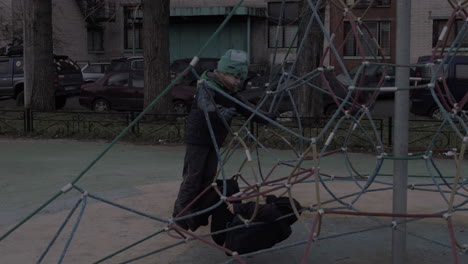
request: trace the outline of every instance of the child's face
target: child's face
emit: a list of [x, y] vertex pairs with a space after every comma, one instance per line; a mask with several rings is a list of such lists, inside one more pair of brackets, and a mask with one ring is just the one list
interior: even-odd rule
[[223, 83], [226, 87], [227, 88], [232, 91], [237, 91], [242, 81], [240, 78], [237, 78], [233, 76], [222, 73], [220, 73], [221, 78]]

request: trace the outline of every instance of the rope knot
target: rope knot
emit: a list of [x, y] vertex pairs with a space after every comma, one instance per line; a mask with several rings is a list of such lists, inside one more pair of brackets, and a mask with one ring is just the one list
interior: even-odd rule
[[453, 215], [452, 213], [444, 213], [443, 216], [444, 219], [447, 219]]

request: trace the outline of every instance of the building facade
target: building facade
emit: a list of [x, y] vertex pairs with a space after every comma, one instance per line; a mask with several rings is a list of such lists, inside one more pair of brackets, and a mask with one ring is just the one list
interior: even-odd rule
[[[396, 27], [396, 0], [344, 0], [345, 6], [330, 6], [330, 17], [335, 18], [330, 20], [330, 31], [335, 34], [334, 44], [346, 67], [348, 69], [360, 64], [363, 59], [361, 47], [365, 50], [365, 59], [374, 60], [373, 54], [378, 54], [378, 49], [371, 39], [373, 36], [379, 44], [383, 57], [379, 56], [379, 60], [384, 60], [391, 63], [395, 63]], [[359, 19], [363, 24], [360, 28], [364, 35], [362, 39], [355, 37], [350, 21], [355, 21]], [[333, 66], [338, 67], [338, 63], [332, 59], [330, 62]], [[347, 16], [345, 10], [349, 11]]]
[[[53, 0], [53, 18], [54, 52], [58, 54], [65, 54], [78, 61], [101, 61], [123, 56], [142, 55], [142, 12], [139, 0]], [[275, 58], [275, 62], [281, 62], [285, 57], [290, 46], [297, 47], [297, 41], [294, 37], [297, 31], [302, 12], [299, 8], [298, 0], [287, 0], [281, 29], [277, 30], [278, 20], [281, 8], [281, 0], [245, 0], [226, 27], [201, 56], [206, 57], [219, 57], [226, 49], [233, 48], [242, 49], [249, 52], [252, 64], [267, 65]], [[170, 46], [171, 60], [192, 57], [197, 53], [236, 4], [238, 0], [171, 0]], [[433, 0], [412, 0], [411, 41], [411, 62], [415, 62], [419, 56], [430, 54], [438, 35], [453, 9], [447, 1]], [[356, 17], [361, 17], [366, 26], [375, 37], [383, 51], [386, 61], [395, 63], [396, 17], [396, 0], [342, 0]], [[361, 61], [356, 45], [356, 39], [346, 37], [350, 29], [349, 21], [340, 22], [343, 15], [343, 7], [339, 8], [330, 4], [326, 16], [326, 25], [332, 33], [336, 29], [335, 44], [348, 69]], [[1, 45], [10, 42], [9, 37], [13, 38], [14, 32], [21, 31], [21, 1], [11, 0], [0, 0], [0, 23], [3, 29], [0, 39]], [[294, 61], [296, 49], [293, 47], [286, 60]], [[460, 19], [452, 35], [460, 28]], [[366, 8], [370, 3], [374, 3], [371, 8]]]
[[[430, 55], [436, 44], [438, 39], [454, 8], [450, 5], [448, 1], [432, 0], [412, 0], [411, 25], [411, 62], [417, 62], [418, 57], [426, 55]], [[449, 40], [446, 45], [449, 46], [460, 30], [464, 21], [459, 17], [456, 21], [456, 25], [448, 32]], [[465, 37], [459, 50], [459, 54], [467, 55], [468, 49], [468, 38]]]

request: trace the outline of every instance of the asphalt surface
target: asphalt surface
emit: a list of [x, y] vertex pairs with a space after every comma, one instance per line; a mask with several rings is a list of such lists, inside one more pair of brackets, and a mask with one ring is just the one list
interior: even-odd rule
[[[9, 150], [0, 152], [0, 166], [3, 172], [0, 183], [0, 235], [4, 233], [75, 178], [107, 147], [108, 143], [65, 140], [17, 140], [0, 138], [0, 149]], [[78, 183], [85, 190], [104, 198], [156, 216], [169, 217], [181, 177], [184, 146], [165, 146], [118, 144], [90, 169]], [[313, 243], [307, 263], [368, 264], [374, 263], [391, 264], [392, 218], [340, 217], [325, 214], [321, 229], [320, 240]], [[89, 199], [90, 201], [67, 256], [65, 263], [90, 263], [150, 234], [164, 226], [153, 221], [142, 221], [141, 217]], [[0, 242], [1, 263], [35, 263], [80, 194], [72, 190], [61, 197], [5, 240]], [[408, 264], [429, 264], [454, 263], [451, 253], [447, 224], [444, 219], [414, 221], [408, 224]], [[230, 259], [217, 249], [200, 242], [192, 242], [133, 263], [145, 264], [164, 263], [180, 264], [185, 263], [224, 263]], [[305, 226], [310, 228], [312, 221], [310, 217], [304, 219], [305, 227], [301, 222], [294, 223], [292, 236], [278, 245], [287, 247], [281, 250], [246, 258], [247, 263], [300, 263], [308, 236]], [[447, 207], [439, 193], [408, 191], [409, 209], [411, 213], [432, 213]], [[391, 191], [368, 192], [356, 205], [361, 211], [380, 212], [391, 212]], [[117, 263], [146, 252], [165, 247], [178, 241], [165, 235], [123, 254], [122, 259], [112, 260], [105, 263]], [[320, 165], [321, 172], [337, 176], [346, 176], [348, 172], [342, 155], [336, 154], [322, 159]], [[364, 175], [372, 171], [376, 164], [376, 156], [369, 154], [352, 154], [349, 159], [355, 170]], [[454, 220], [455, 234], [461, 244], [468, 244], [468, 219], [465, 212], [456, 212]], [[305, 207], [315, 197], [313, 185], [305, 184], [293, 188], [294, 195]], [[285, 160], [291, 159], [292, 152], [272, 150], [272, 154], [261, 153], [262, 167], [271, 168], [278, 158]], [[328, 184], [335, 194], [344, 195], [358, 189], [354, 182], [342, 182], [336, 180]], [[225, 167], [228, 176], [236, 172], [245, 155], [240, 150]], [[453, 175], [455, 166], [452, 159], [435, 160], [443, 175]], [[410, 174], [428, 174], [423, 160], [416, 160], [409, 163]], [[64, 235], [60, 237], [59, 245], [51, 249], [52, 257], [59, 257], [74, 221], [73, 219]], [[392, 173], [392, 160], [387, 160], [381, 169], [381, 173]], [[410, 178], [410, 183], [428, 183], [429, 178]], [[468, 255], [458, 252], [459, 263], [468, 263]], [[287, 175], [291, 168], [275, 171], [274, 177]], [[381, 182], [390, 182], [392, 177], [378, 177]], [[201, 228], [196, 234], [208, 233], [208, 229]], [[322, 190], [324, 200], [331, 198]], [[468, 162], [464, 162], [463, 169], [468, 171]], [[56, 263], [51, 259], [46, 259], [44, 263]], [[303, 243], [296, 246], [288, 247], [294, 243]], [[376, 188], [386, 186], [377, 184]]]

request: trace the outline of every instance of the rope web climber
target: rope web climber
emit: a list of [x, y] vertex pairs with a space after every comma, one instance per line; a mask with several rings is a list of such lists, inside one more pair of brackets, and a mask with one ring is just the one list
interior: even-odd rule
[[[73, 215], [78, 210], [78, 216], [61, 254], [59, 264], [63, 261], [85, 210], [89, 198], [102, 202], [161, 223], [168, 224], [164, 228], [94, 262], [101, 263], [150, 239], [165, 234], [178, 239], [175, 243], [123, 262], [130, 263], [191, 241], [200, 241], [232, 256], [226, 263], [234, 262], [247, 263], [246, 257], [281, 250], [291, 247], [303, 247], [302, 263], [307, 263], [313, 244], [321, 239], [321, 227], [326, 222], [326, 215], [344, 215], [370, 218], [376, 225], [360, 232], [389, 228], [398, 229], [399, 222], [388, 220], [394, 217], [405, 217], [407, 223], [429, 218], [439, 218], [447, 221], [453, 263], [459, 263], [458, 255], [467, 253], [466, 237], [461, 240], [455, 236], [452, 220], [456, 214], [466, 214], [468, 199], [468, 181], [463, 178], [462, 166], [468, 142], [468, 115], [463, 110], [468, 100], [468, 91], [458, 102], [452, 94], [445, 79], [446, 73], [443, 66], [457, 54], [468, 31], [467, 4], [449, 2], [454, 9], [439, 39], [430, 60], [426, 64], [397, 65], [386, 62], [384, 53], [362, 18], [353, 14], [354, 6], [348, 7], [342, 0], [316, 1], [309, 0], [307, 10], [311, 13], [310, 20], [301, 22], [306, 24], [306, 36], [315, 22], [323, 32], [326, 45], [319, 67], [302, 76], [296, 76], [296, 60], [288, 70], [282, 66], [279, 80], [269, 87], [255, 109], [249, 107], [222, 90], [212, 85], [206, 86], [252, 112], [252, 116], [235, 129], [224, 123], [230, 134], [230, 140], [224, 148], [217, 145], [212, 128], [210, 132], [219, 159], [219, 168], [213, 183], [197, 196], [184, 210], [188, 209], [210, 192], [216, 194], [216, 202], [203, 210], [182, 217], [182, 212], [173, 219], [148, 214], [111, 201], [89, 192], [78, 184], [80, 180], [145, 114], [145, 110], [91, 163], [80, 174], [45, 203], [0, 237], [0, 245], [13, 232], [61, 195], [73, 190], [81, 195], [36, 263], [41, 263]], [[370, 111], [380, 93], [392, 93], [402, 90], [416, 91], [422, 89], [429, 89], [443, 116], [439, 129], [426, 149], [409, 154], [408, 161], [423, 160], [432, 183], [414, 183], [407, 187], [413, 191], [438, 193], [447, 206], [443, 211], [401, 215], [384, 212], [370, 212], [359, 209], [358, 202], [369, 193], [392, 190], [392, 181], [384, 181], [377, 178], [385, 161], [405, 159], [388, 153]], [[285, 217], [295, 216], [302, 223], [307, 239], [242, 255], [210, 240], [209, 236], [221, 234], [266, 223], [255, 221], [263, 196], [274, 193], [288, 197], [293, 212]], [[176, 221], [200, 216], [220, 207], [243, 201], [251, 201], [255, 203], [253, 214], [247, 218], [240, 216], [244, 225], [231, 227], [212, 233], [200, 235], [175, 225]], [[336, 105], [336, 110], [314, 137], [306, 137], [292, 93], [305, 85], [310, 89], [317, 89], [330, 96]], [[279, 158], [265, 146], [264, 138], [258, 138], [249, 126], [251, 120], [256, 114], [270, 123], [265, 129], [268, 136], [281, 138], [290, 147], [294, 157], [287, 160]], [[292, 130], [262, 114], [260, 110], [271, 100], [270, 110], [275, 110], [284, 96], [294, 106], [294, 118], [299, 130]], [[352, 162], [351, 140], [358, 134], [372, 151], [376, 163], [369, 173], [361, 173]], [[411, 77], [411, 87], [389, 87], [385, 85], [395, 76], [388, 76], [388, 70], [393, 67], [422, 67], [431, 71], [431, 78]], [[340, 54], [348, 38], [354, 38], [362, 63], [353, 76], [348, 72]], [[332, 4], [341, 9], [343, 15], [337, 27], [330, 31], [325, 27], [323, 19], [319, 15], [319, 10], [323, 4]], [[240, 1], [188, 67], [148, 108], [149, 110], [186, 73], [192, 70], [198, 61], [198, 57], [226, 24], [243, 1]], [[342, 157], [348, 175], [335, 175], [321, 169], [323, 159], [332, 155]], [[437, 153], [444, 153], [455, 161], [455, 176], [451, 179], [438, 168], [433, 156]], [[448, 127], [457, 135], [458, 143], [450, 149], [435, 149], [435, 143], [441, 136], [442, 130]], [[377, 86], [365, 87], [365, 72], [373, 65], [382, 69]], [[456, 18], [464, 19], [464, 23], [453, 43], [447, 47], [448, 33], [453, 26]], [[300, 186], [308, 189], [311, 197], [305, 201], [298, 200], [302, 206], [294, 202], [295, 198], [294, 191]], [[353, 183], [358, 190], [345, 193], [334, 192], [334, 186], [344, 182]], [[341, 44], [336, 43], [335, 36], [346, 21], [350, 23], [350, 30]], [[227, 181], [233, 177], [243, 184], [240, 191], [229, 194]], [[273, 167], [265, 168], [261, 161], [266, 157], [277, 162]], [[342, 72], [350, 85], [346, 86], [337, 80], [337, 72]], [[301, 56], [306, 39], [302, 38], [297, 49], [297, 57]], [[228, 176], [226, 166], [236, 166], [237, 173]], [[245, 153], [240, 163], [231, 158], [238, 152]], [[285, 5], [283, 0], [277, 33], [281, 27]], [[208, 109], [202, 107], [210, 128]], [[316, 79], [321, 79], [322, 87], [312, 83]], [[338, 84], [340, 93], [332, 87]], [[350, 234], [335, 234], [334, 238]], [[345, 134], [336, 139], [343, 129]], [[340, 65], [339, 71], [331, 65]]]

